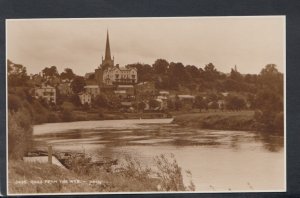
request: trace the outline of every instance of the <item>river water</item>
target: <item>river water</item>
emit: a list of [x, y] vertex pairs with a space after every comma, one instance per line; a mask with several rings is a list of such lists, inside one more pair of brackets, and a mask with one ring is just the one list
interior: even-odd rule
[[206, 192], [211, 191], [281, 191], [285, 189], [285, 175], [284, 142], [283, 137], [279, 136], [242, 131], [206, 130], [179, 126], [175, 124], [171, 124], [171, 119], [143, 119], [141, 120], [121, 120], [89, 121], [62, 123], [56, 123], [37, 125], [34, 126], [34, 136], [37, 141], [53, 145], [53, 149], [65, 151], [70, 150], [84, 152], [96, 157], [100, 155], [102, 156], [121, 159], [125, 156], [128, 155], [137, 159], [143, 164], [152, 167], [153, 157], [162, 154], [168, 156], [173, 153], [181, 169], [191, 171], [192, 178], [188, 177], [183, 170], [185, 184], [191, 179], [196, 187], [196, 191]]

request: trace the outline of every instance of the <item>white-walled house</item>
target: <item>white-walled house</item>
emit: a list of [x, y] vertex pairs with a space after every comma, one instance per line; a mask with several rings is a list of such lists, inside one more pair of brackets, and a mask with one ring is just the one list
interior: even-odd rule
[[35, 88], [35, 92], [34, 94], [35, 98], [39, 99], [40, 98], [44, 98], [49, 103], [51, 102], [56, 104], [56, 89], [54, 87], [47, 85], [42, 85], [41, 87], [37, 87]]
[[100, 89], [99, 85], [86, 85], [85, 87], [84, 85], [84, 89], [85, 93], [87, 93], [91, 95], [91, 96], [95, 98], [96, 96], [100, 95]]
[[79, 93], [78, 95], [80, 99], [80, 101], [82, 105], [86, 104], [90, 105], [92, 100], [92, 98], [91, 94], [87, 93]]
[[111, 67], [104, 70], [103, 75], [103, 82], [108, 85], [119, 84], [136, 84], [137, 82], [137, 69], [135, 68], [123, 68], [115, 67]]

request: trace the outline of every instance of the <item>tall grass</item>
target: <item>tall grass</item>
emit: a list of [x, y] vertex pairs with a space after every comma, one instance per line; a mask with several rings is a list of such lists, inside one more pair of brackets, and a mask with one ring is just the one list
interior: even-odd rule
[[[127, 156], [123, 162], [119, 164], [119, 168], [112, 168], [108, 169], [104, 166], [94, 166], [89, 163], [82, 163], [85, 162], [89, 162], [89, 158], [80, 157], [72, 162], [72, 166], [71, 170], [64, 170], [59, 167], [54, 165], [34, 163], [28, 163], [21, 161], [10, 161], [9, 166], [9, 189], [10, 193], [42, 193], [79, 192], [140, 192], [163, 191], [192, 191], [196, 189], [192, 181], [189, 186], [185, 186], [183, 182], [182, 172], [175, 159], [174, 156], [168, 157], [165, 155], [161, 155], [154, 158], [154, 167], [150, 168], [146, 166], [141, 165], [140, 161]], [[15, 180], [24, 180], [28, 181], [33, 180], [51, 180], [55, 181], [64, 180], [75, 180], [82, 181], [88, 181], [78, 184], [62, 183], [58, 183], [39, 185], [34, 185], [29, 183], [22, 185], [15, 184]], [[100, 181], [101, 184], [92, 185], [88, 184], [91, 181]]]

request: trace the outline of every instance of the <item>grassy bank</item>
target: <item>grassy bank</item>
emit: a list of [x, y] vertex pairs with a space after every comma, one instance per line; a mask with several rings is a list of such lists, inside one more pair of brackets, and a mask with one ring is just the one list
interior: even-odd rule
[[90, 167], [84, 166], [80, 166], [80, 168], [74, 168], [69, 170], [63, 169], [55, 165], [27, 162], [20, 160], [9, 160], [9, 193], [59, 193], [82, 192], [129, 192], [152, 191], [179, 191], [194, 190], [194, 186], [192, 182], [188, 187], [183, 184], [183, 178], [181, 173], [181, 169], [177, 164], [176, 160], [162, 155], [154, 159], [156, 167], [153, 169], [146, 167], [142, 167], [138, 161], [131, 158], [127, 158], [124, 163], [120, 164], [117, 169], [109, 169], [98, 166]]
[[173, 122], [180, 125], [185, 126], [195, 127], [203, 129], [208, 129], [231, 130], [257, 130], [256, 121], [255, 123], [254, 115], [254, 111], [231, 111], [223, 112], [219, 111], [217, 112], [211, 112], [193, 113], [189, 113], [176, 115]]

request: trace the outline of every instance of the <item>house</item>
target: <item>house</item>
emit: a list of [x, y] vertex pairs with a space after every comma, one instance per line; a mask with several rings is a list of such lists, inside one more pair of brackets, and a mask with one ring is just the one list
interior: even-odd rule
[[99, 95], [100, 95], [100, 90], [99, 85], [86, 85], [85, 87], [84, 85], [84, 89], [85, 93], [88, 93], [89, 94], [94, 98]]
[[126, 91], [127, 96], [133, 96], [134, 94], [134, 86], [132, 85], [118, 85], [117, 88], [117, 90], [122, 91], [120, 90], [125, 91]]
[[54, 87], [47, 85], [43, 85], [40, 87], [36, 87], [34, 91], [35, 92], [34, 94], [35, 98], [39, 99], [40, 98], [47, 99], [45, 100], [49, 103], [53, 103], [56, 104], [56, 89]]
[[90, 105], [92, 100], [92, 98], [91, 94], [87, 93], [82, 92], [84, 93], [79, 93], [78, 95], [80, 99], [80, 101], [82, 105], [86, 104]]
[[227, 92], [221, 92], [221, 95], [225, 97], [226, 97], [230, 94]]
[[168, 97], [170, 93], [168, 92], [170, 91], [159, 91], [159, 95], [162, 96]]
[[189, 95], [178, 95], [178, 99], [184, 103], [186, 103], [190, 104], [194, 103], [195, 99], [195, 96]]
[[114, 93], [118, 98], [123, 99], [127, 97], [127, 95], [126, 90], [115, 90]]
[[114, 66], [116, 67], [110, 67], [104, 70], [103, 75], [103, 80], [104, 84], [108, 85], [119, 84], [133, 84], [137, 83], [137, 69], [135, 68], [121, 68]]

